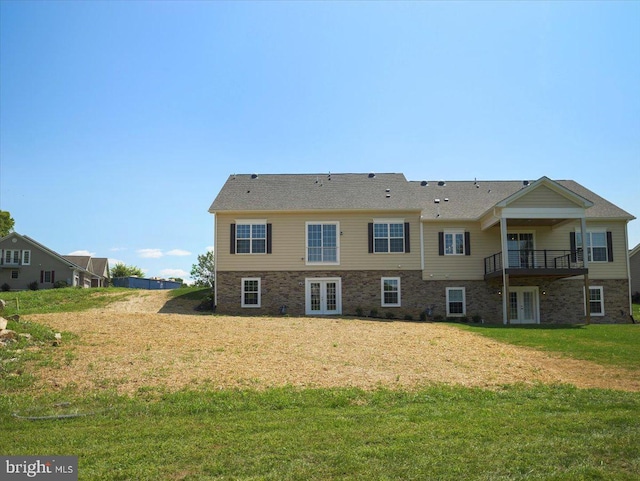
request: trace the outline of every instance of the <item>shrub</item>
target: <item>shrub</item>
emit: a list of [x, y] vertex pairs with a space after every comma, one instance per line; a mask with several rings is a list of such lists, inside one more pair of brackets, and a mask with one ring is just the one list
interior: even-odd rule
[[63, 280], [59, 280], [54, 283], [54, 288], [58, 289], [59, 288], [64, 288], [68, 287], [68, 283], [67, 282]]
[[438, 314], [433, 317], [433, 321], [438, 322], [440, 322], [444, 320], [444, 317], [442, 315]]
[[28, 289], [34, 291], [40, 290], [39, 289], [39, 285], [37, 281], [34, 281], [28, 284]]
[[472, 321], [475, 323], [479, 323], [482, 322], [482, 316], [479, 314], [474, 314], [472, 317]]
[[404, 316], [404, 320], [411, 321], [413, 320], [413, 316], [409, 314], [407, 314]]
[[635, 292], [632, 296], [632, 302], [635, 304], [640, 304], [640, 292]]
[[421, 322], [426, 322], [427, 318], [427, 316], [426, 312], [421, 312], [419, 317]]
[[463, 316], [459, 318], [458, 319], [459, 322], [467, 323], [469, 320], [467, 316]]
[[4, 283], [0, 288], [3, 292], [7, 292], [11, 289], [8, 283]]
[[372, 308], [374, 309], [371, 309], [369, 316], [373, 318], [378, 317], [378, 310], [376, 308]]
[[357, 307], [355, 311], [357, 316], [362, 317], [363, 317], [364, 313], [363, 309], [361, 307]]
[[392, 312], [389, 311], [385, 313], [385, 317], [388, 319], [393, 319], [395, 318], [395, 314]]
[[211, 295], [206, 296], [195, 308], [195, 310], [200, 311], [215, 311], [214, 297], [212, 293]]

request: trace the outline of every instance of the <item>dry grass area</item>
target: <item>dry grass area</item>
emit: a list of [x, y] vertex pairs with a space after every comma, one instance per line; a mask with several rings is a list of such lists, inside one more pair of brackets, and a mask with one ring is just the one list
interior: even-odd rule
[[327, 387], [350, 386], [368, 389], [379, 387], [411, 389], [434, 383], [442, 383], [491, 388], [513, 383], [568, 383], [581, 387], [594, 387], [640, 391], [640, 379], [635, 374], [583, 361], [561, 359], [534, 350], [506, 345], [442, 324], [323, 318], [295, 318], [229, 317], [194, 313], [193, 303], [170, 300], [167, 292], [142, 291], [125, 301], [113, 304], [107, 308], [77, 313], [32, 315], [31, 320], [48, 325], [57, 331], [73, 332], [78, 338], [61, 346], [58, 351], [59, 366], [40, 370], [43, 386], [63, 387], [72, 383], [83, 389], [114, 387], [121, 393], [133, 393], [144, 386], [175, 390], [186, 387], [237, 388], [249, 387], [259, 389], [274, 386]]

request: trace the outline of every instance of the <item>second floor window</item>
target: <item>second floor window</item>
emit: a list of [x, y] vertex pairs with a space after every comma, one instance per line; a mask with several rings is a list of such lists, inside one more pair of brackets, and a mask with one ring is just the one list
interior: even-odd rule
[[374, 223], [373, 227], [374, 235], [374, 253], [400, 253], [404, 252], [404, 223]]
[[[589, 262], [607, 262], [609, 258], [608, 248], [607, 233], [604, 231], [590, 231], [586, 233], [586, 242]], [[576, 239], [577, 247], [581, 249], [582, 243], [582, 237], [581, 232], [576, 232]]]
[[307, 222], [307, 229], [306, 237], [307, 249], [307, 255], [306, 259], [308, 263], [322, 263], [339, 264], [339, 248], [338, 237], [339, 227], [337, 222], [327, 223], [313, 223]]
[[238, 223], [236, 226], [236, 253], [240, 254], [245, 253], [266, 253], [266, 224], [242, 224]]
[[465, 251], [464, 232], [450, 232], [444, 231], [444, 255], [464, 255]]

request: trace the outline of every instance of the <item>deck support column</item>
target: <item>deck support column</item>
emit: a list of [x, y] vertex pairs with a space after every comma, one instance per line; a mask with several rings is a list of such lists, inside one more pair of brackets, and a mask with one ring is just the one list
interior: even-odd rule
[[507, 228], [507, 220], [501, 216], [500, 223], [501, 235], [502, 263], [503, 285], [502, 290], [503, 324], [509, 324], [508, 304], [509, 277], [507, 273], [508, 263], [509, 262], [508, 257]]
[[583, 215], [581, 218], [581, 232], [583, 259], [583, 268], [587, 271], [584, 276], [584, 296], [586, 319], [586, 324], [589, 325], [591, 321], [590, 304], [589, 278], [588, 271], [588, 267], [589, 263], [588, 258], [589, 253], [587, 249], [587, 240], [586, 219]]

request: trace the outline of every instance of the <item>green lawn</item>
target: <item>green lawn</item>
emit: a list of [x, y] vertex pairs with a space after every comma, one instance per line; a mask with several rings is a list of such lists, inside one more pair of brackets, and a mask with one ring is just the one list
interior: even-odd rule
[[640, 369], [640, 324], [627, 324], [605, 325], [594, 324], [588, 325], [572, 325], [550, 326], [539, 325], [531, 326], [496, 326], [452, 324], [461, 328], [499, 341], [557, 353], [578, 359], [593, 361], [602, 364], [633, 369]]
[[[237, 391], [184, 392], [161, 394], [144, 390], [133, 398], [99, 395], [50, 395], [34, 400], [26, 396], [0, 397], [0, 452], [7, 455], [52, 453], [79, 456], [79, 478], [89, 480], [224, 479], [308, 480], [355, 479], [521, 480], [636, 479], [640, 468], [640, 421], [640, 397], [634, 393], [541, 386], [532, 388], [510, 387], [496, 392], [477, 389], [435, 387], [415, 392], [376, 391], [368, 392], [352, 389]], [[70, 412], [97, 412], [91, 416], [62, 420], [27, 421], [11, 417], [12, 411], [22, 415], [43, 415], [61, 410], [52, 406], [71, 397]]]
[[[9, 327], [32, 336], [0, 350], [0, 453], [7, 455], [78, 455], [80, 480], [152, 480], [163, 479], [208, 480], [397, 480], [637, 480], [640, 469], [640, 393], [578, 388], [567, 386], [505, 386], [497, 391], [433, 385], [415, 392], [385, 390], [272, 388], [261, 392], [249, 390], [188, 390], [172, 393], [142, 385], [133, 397], [119, 396], [110, 391], [36, 390], [31, 378], [25, 374], [24, 363], [51, 365], [53, 349], [69, 349], [61, 363], [73, 362], [72, 335], [63, 332], [63, 347], [52, 347], [53, 331], [28, 321], [12, 322]], [[457, 325], [465, 329], [506, 342], [549, 350], [574, 357], [638, 370], [639, 325], [601, 325], [522, 328]], [[63, 289], [49, 292], [20, 293], [21, 313], [47, 311], [55, 301], [59, 310], [75, 310], [118, 300], [119, 290], [98, 291]], [[207, 295], [207, 291], [177, 290], [171, 294], [197, 299]], [[30, 420], [13, 416], [48, 417], [72, 414], [89, 415], [75, 418]]]

